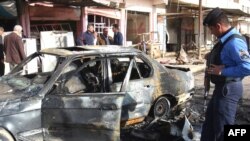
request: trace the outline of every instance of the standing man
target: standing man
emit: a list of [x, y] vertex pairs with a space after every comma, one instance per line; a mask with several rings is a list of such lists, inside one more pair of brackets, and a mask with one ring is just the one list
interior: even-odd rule
[[236, 34], [241, 35], [235, 28], [231, 27], [230, 23], [225, 13], [219, 8], [215, 8], [210, 12], [208, 14], [202, 23], [210, 29], [211, 33], [217, 37], [219, 42], [215, 45], [213, 49], [210, 53], [207, 58], [211, 65], [206, 69], [207, 74], [210, 76], [211, 82], [215, 84], [215, 88], [213, 92], [212, 98], [209, 102], [205, 117], [205, 121], [202, 128], [201, 141], [224, 141], [224, 125], [233, 125], [235, 121], [235, 116], [239, 99], [241, 98], [243, 93], [243, 89], [242, 80], [245, 76], [250, 75], [250, 58], [245, 41], [241, 38], [230, 38], [231, 35]]
[[77, 42], [79, 42], [78, 45], [94, 45], [94, 38], [95, 40], [94, 33], [94, 26], [92, 24], [88, 24], [90, 25], [87, 25], [87, 31], [81, 34], [79, 38], [80, 41]]
[[113, 36], [114, 42], [113, 44], [116, 45], [123, 45], [123, 36], [121, 32], [119, 32], [119, 28], [118, 24], [113, 24], [113, 28], [112, 29], [114, 33], [114, 38]]
[[22, 27], [19, 25], [15, 25], [13, 32], [8, 35], [5, 36], [4, 41], [4, 49], [6, 57], [6, 62], [8, 62], [10, 66], [10, 70], [11, 70], [24, 59], [26, 58], [26, 56], [24, 52], [24, 46], [22, 40]]
[[109, 45], [113, 44], [113, 40], [111, 36], [108, 35], [108, 28], [103, 28], [103, 34], [100, 34], [99, 38], [98, 39], [98, 44], [101, 45]]
[[4, 74], [5, 69], [4, 58], [4, 51], [3, 48], [4, 50], [3, 42], [3, 38], [4, 28], [2, 27], [0, 27], [0, 76], [3, 76]]

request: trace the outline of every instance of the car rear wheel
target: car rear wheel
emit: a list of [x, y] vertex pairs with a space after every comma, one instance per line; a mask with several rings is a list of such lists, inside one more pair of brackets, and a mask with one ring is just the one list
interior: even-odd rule
[[153, 108], [154, 113], [154, 117], [157, 118], [163, 118], [168, 117], [168, 116], [170, 109], [170, 104], [169, 100], [165, 97], [162, 97], [158, 99], [154, 105], [154, 110]]

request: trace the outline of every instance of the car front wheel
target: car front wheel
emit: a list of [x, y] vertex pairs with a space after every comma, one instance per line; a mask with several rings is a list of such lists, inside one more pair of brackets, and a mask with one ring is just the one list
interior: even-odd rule
[[154, 110], [153, 108], [154, 113], [154, 117], [157, 118], [164, 118], [168, 117], [168, 116], [170, 109], [170, 104], [169, 100], [165, 97], [162, 97], [158, 99], [154, 105]]

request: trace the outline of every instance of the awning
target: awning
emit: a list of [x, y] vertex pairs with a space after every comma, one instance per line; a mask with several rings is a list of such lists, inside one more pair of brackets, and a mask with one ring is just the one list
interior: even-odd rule
[[51, 3], [56, 4], [61, 4], [75, 6], [96, 6], [105, 7], [116, 8], [120, 8], [118, 7], [122, 4], [120, 3], [115, 1], [109, 0], [28, 0], [30, 3], [37, 2]]
[[[219, 8], [222, 9], [227, 15], [231, 16], [246, 17], [250, 17], [250, 13], [247, 13], [243, 11], [240, 9], [224, 8]], [[185, 8], [194, 10], [198, 11], [199, 9], [199, 5], [193, 4], [187, 4], [183, 3], [178, 5], [181, 7], [185, 7]], [[202, 8], [204, 13], [206, 14], [207, 13], [216, 7], [207, 7], [203, 6]]]
[[195, 14], [191, 13], [160, 13], [156, 15], [161, 16], [165, 16], [167, 20], [168, 19], [173, 19], [184, 18], [197, 16]]
[[9, 19], [15, 18], [17, 17], [17, 13], [15, 1], [14, 0], [11, 0], [7, 1], [0, 1], [0, 17], [6, 18]]
[[190, 13], [159, 13], [158, 16], [164, 16], [169, 17], [182, 16], [191, 16], [194, 14]]
[[243, 11], [239, 9], [229, 9], [221, 8], [224, 12], [225, 10], [225, 14], [226, 13], [229, 15], [235, 16], [239, 16], [242, 17], [240, 16], [246, 17], [250, 17], [250, 14]]

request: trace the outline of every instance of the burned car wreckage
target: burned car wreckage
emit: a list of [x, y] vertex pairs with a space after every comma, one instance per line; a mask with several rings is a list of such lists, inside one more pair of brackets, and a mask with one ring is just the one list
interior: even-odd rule
[[[79, 140], [84, 141], [109, 140], [120, 140], [120, 127], [123, 127], [142, 122], [148, 115], [157, 118], [166, 117], [173, 111], [174, 107], [186, 102], [192, 96], [194, 85], [194, 79], [192, 74], [189, 69], [166, 68], [140, 51], [133, 48], [113, 46], [109, 47], [82, 47], [52, 48], [44, 49], [29, 56], [17, 66], [7, 75], [0, 78], [0, 87], [1, 91], [0, 104], [0, 140], [35, 140], [39, 138], [43, 140]], [[35, 61], [39, 67], [33, 72], [25, 72], [24, 67]]]

